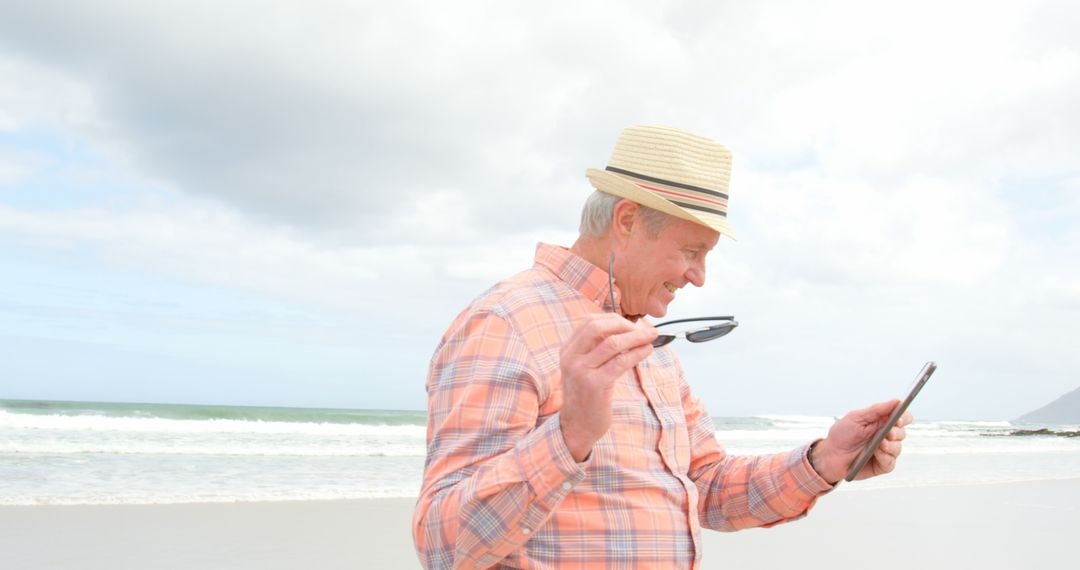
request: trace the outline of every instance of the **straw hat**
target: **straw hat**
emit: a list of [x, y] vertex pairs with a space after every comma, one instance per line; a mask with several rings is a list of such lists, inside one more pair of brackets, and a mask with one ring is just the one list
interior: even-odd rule
[[656, 126], [633, 126], [623, 130], [618, 139], [606, 169], [587, 169], [586, 176], [597, 190], [631, 200], [637, 203], [683, 219], [703, 225], [733, 239], [735, 235], [727, 220], [727, 212], [731, 166], [731, 152], [725, 147], [709, 139], [678, 129]]

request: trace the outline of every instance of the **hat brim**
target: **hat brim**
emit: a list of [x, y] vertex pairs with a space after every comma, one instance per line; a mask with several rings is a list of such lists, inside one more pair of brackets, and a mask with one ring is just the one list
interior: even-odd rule
[[709, 228], [734, 240], [737, 239], [735, 233], [731, 228], [725, 217], [717, 215], [685, 209], [650, 191], [641, 187], [627, 179], [605, 170], [591, 168], [586, 170], [586, 176], [595, 189], [605, 193], [628, 199], [642, 205], [662, 212]]

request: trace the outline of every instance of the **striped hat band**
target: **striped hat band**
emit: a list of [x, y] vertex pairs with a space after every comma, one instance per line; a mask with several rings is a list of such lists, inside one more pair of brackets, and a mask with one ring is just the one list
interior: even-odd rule
[[716, 215], [727, 218], [728, 195], [722, 192], [649, 176], [610, 166], [606, 166], [605, 170], [626, 177], [632, 178], [631, 182], [643, 189], [660, 195], [665, 199], [681, 207]]

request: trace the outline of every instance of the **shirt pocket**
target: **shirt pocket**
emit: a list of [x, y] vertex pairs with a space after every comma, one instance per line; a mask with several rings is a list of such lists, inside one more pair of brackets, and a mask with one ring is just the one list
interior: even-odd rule
[[596, 444], [603, 456], [610, 454], [612, 459], [630, 462], [635, 465], [651, 465], [660, 459], [655, 456], [660, 436], [660, 424], [651, 407], [648, 399], [641, 390], [635, 375], [628, 372], [616, 381], [612, 400], [611, 417], [611, 425], [607, 432]]

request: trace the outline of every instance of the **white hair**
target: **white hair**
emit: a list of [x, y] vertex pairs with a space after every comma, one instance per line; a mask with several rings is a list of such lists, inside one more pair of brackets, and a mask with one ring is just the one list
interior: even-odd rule
[[[615, 206], [624, 198], [596, 190], [588, 197], [582, 210], [579, 231], [583, 236], [601, 237], [610, 227], [614, 214]], [[670, 220], [670, 215], [645, 206], [640, 206], [641, 217], [650, 237], [655, 237]]]

